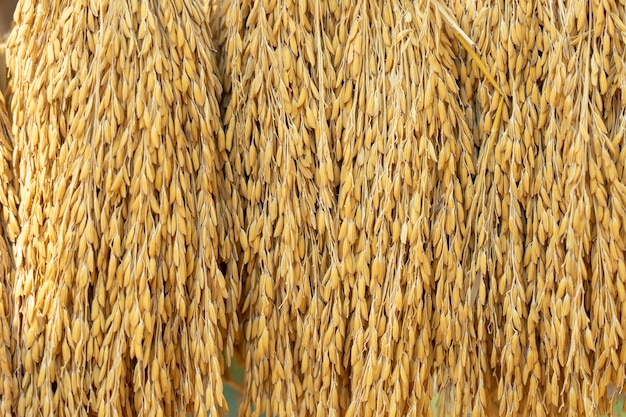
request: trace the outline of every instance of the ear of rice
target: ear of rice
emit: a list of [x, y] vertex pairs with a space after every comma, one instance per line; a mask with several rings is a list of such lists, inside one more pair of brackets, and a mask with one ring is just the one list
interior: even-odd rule
[[17, 241], [25, 249], [17, 255], [16, 308], [20, 313], [20, 395], [19, 414], [87, 415], [96, 410], [103, 415], [153, 415], [216, 414], [225, 407], [221, 378], [225, 343], [232, 342], [236, 325], [228, 327], [238, 296], [230, 274], [225, 276], [218, 266], [231, 262], [219, 249], [232, 247], [222, 228], [230, 229], [220, 207], [220, 192], [226, 188], [220, 178], [223, 165], [216, 143], [224, 135], [220, 128], [218, 101], [221, 90], [217, 77], [208, 25], [203, 24], [201, 4], [194, 1], [94, 2], [93, 1], [19, 2], [16, 25], [9, 42], [19, 179], [22, 186], [20, 213], [23, 228]]
[[[48, 213], [52, 200], [52, 182], [38, 179], [51, 177], [51, 164], [47, 152], [42, 152], [39, 158], [35, 157], [36, 152], [41, 146], [56, 154], [58, 145], [53, 132], [44, 136], [47, 140], [39, 140], [40, 120], [51, 119], [56, 120], [57, 114], [44, 105], [45, 97], [44, 79], [37, 80], [36, 74], [39, 69], [35, 63], [42, 59], [45, 49], [35, 44], [32, 34], [38, 27], [48, 31], [50, 22], [59, 18], [59, 10], [48, 4], [35, 5], [22, 1], [16, 11], [16, 25], [11, 33], [7, 50], [7, 62], [12, 78], [10, 89], [17, 89], [33, 80], [31, 95], [20, 93], [13, 94], [11, 100], [11, 110], [15, 135], [14, 150], [15, 169], [18, 182], [27, 186], [20, 189], [18, 218], [21, 228], [15, 245], [21, 249], [15, 253], [16, 271], [14, 290], [16, 334], [17, 338], [16, 361], [19, 388], [17, 410], [17, 415], [24, 415], [34, 409], [41, 409], [50, 412], [50, 404], [43, 406], [39, 392], [34, 389], [40, 373], [34, 363], [40, 364], [46, 330], [42, 301], [52, 295], [50, 283], [44, 286], [43, 271], [49, 260], [46, 254], [46, 235], [43, 231], [44, 211]], [[26, 269], [34, 271], [36, 264], [40, 265], [37, 274], [25, 274]], [[20, 40], [20, 51], [10, 45], [16, 39]], [[24, 138], [27, 133], [34, 138], [27, 147]], [[25, 123], [26, 119], [33, 120], [28, 128]], [[50, 364], [49, 369], [56, 368], [56, 364]], [[50, 309], [50, 302], [46, 307], [47, 313]], [[41, 306], [35, 306], [36, 298]], [[58, 71], [58, 64], [52, 67]], [[38, 291], [42, 291], [42, 295], [37, 295]]]
[[[472, 57], [462, 71], [468, 74], [469, 83], [465, 91], [472, 106], [478, 114], [478, 124], [473, 127], [478, 146], [478, 169], [475, 185], [477, 193], [467, 220], [469, 232], [466, 237], [464, 256], [464, 269], [470, 271], [470, 295], [466, 307], [475, 311], [474, 321], [478, 347], [475, 370], [478, 383], [472, 403], [468, 405], [474, 415], [489, 415], [503, 410], [512, 415], [516, 415], [525, 402], [525, 389], [522, 377], [528, 344], [525, 324], [528, 318], [527, 279], [523, 266], [526, 230], [522, 219], [528, 199], [528, 178], [532, 164], [527, 157], [527, 147], [533, 145], [524, 142], [523, 123], [530, 125], [525, 89], [530, 68], [506, 68], [506, 47], [512, 45], [507, 36], [509, 27], [515, 28], [518, 20], [525, 21], [525, 16], [518, 16], [516, 6], [488, 8], [486, 4], [467, 4], [461, 15], [464, 19], [461, 25], [469, 30], [488, 66], [496, 70], [495, 80], [506, 95], [506, 104], [499, 108], [504, 99], [485, 82], [477, 86], [471, 80], [481, 75]], [[525, 49], [518, 52], [524, 56], [530, 56], [530, 52]]]
[[[350, 366], [348, 360], [348, 319], [347, 312], [349, 283], [342, 279], [343, 271], [367, 267], [367, 263], [355, 256], [346, 256], [347, 241], [341, 245], [342, 224], [337, 220], [340, 212], [349, 212], [355, 210], [355, 203], [341, 188], [340, 162], [338, 156], [342, 153], [341, 144], [333, 139], [343, 124], [341, 112], [336, 105], [339, 101], [342, 93], [336, 82], [338, 76], [335, 64], [339, 60], [344, 49], [337, 38], [343, 18], [339, 5], [331, 2], [327, 7], [319, 1], [308, 6], [312, 27], [314, 45], [313, 74], [319, 94], [308, 92], [307, 105], [316, 110], [313, 115], [315, 171], [314, 178], [317, 193], [314, 225], [319, 237], [313, 236], [312, 250], [321, 254], [319, 261], [321, 265], [319, 274], [312, 275], [312, 303], [303, 320], [304, 328], [311, 327], [314, 343], [300, 347], [301, 364], [308, 363], [307, 367], [302, 367], [306, 408], [299, 410], [315, 415], [339, 416], [344, 415], [349, 403], [350, 393]], [[346, 238], [358, 246], [355, 236], [347, 237], [351, 231], [346, 232]], [[304, 94], [304, 88], [298, 94]], [[321, 410], [319, 404], [325, 405]]]
[[[612, 3], [594, 5], [589, 13], [584, 2], [573, 2], [568, 10], [562, 10], [563, 25], [557, 29], [566, 34], [570, 42], [564, 41], [559, 49], [563, 55], [560, 71], [555, 71], [554, 94], [562, 96], [563, 108], [556, 108], [557, 142], [561, 147], [562, 168], [559, 186], [562, 191], [561, 212], [558, 234], [564, 251], [562, 277], [554, 284], [550, 307], [556, 314], [557, 351], [551, 359], [553, 363], [558, 359], [564, 370], [558, 381], [562, 383], [561, 392], [568, 393], [561, 398], [569, 412], [589, 415], [594, 412], [594, 404], [601, 404], [600, 410], [608, 408], [610, 384], [624, 391], [624, 363], [618, 358], [623, 355], [624, 327], [622, 304], [624, 299], [623, 275], [619, 271], [619, 264], [624, 258], [623, 247], [610, 242], [620, 242], [610, 223], [623, 220], [624, 178], [618, 176], [623, 128], [623, 95], [616, 87], [623, 78], [623, 71], [613, 58], [624, 53], [624, 40], [610, 35], [615, 24], [624, 27], [623, 6]], [[568, 280], [563, 290], [563, 278]]]
[[498, 290], [499, 277], [503, 276], [503, 264], [496, 261], [502, 258], [501, 249], [503, 242], [500, 238], [500, 217], [504, 192], [501, 182], [502, 174], [492, 156], [501, 139], [500, 121], [506, 111], [501, 92], [501, 77], [492, 78], [491, 73], [484, 74], [495, 66], [495, 57], [490, 55], [492, 41], [485, 34], [492, 33], [498, 22], [498, 15], [485, 5], [468, 2], [461, 5], [457, 3], [449, 16], [468, 37], [475, 42], [469, 51], [459, 51], [458, 71], [459, 93], [474, 150], [473, 195], [465, 193], [467, 204], [466, 231], [464, 236], [462, 257], [463, 283], [454, 283], [454, 291], [459, 291], [458, 310], [462, 319], [462, 336], [459, 349], [464, 350], [462, 361], [464, 369], [460, 380], [455, 381], [454, 410], [455, 415], [470, 414], [476, 416], [492, 415], [497, 409], [494, 397], [499, 375], [493, 368], [499, 369], [500, 359], [494, 356], [502, 351], [495, 348], [496, 341], [501, 339], [501, 333], [493, 334], [490, 329], [499, 330], [498, 326], [502, 319], [502, 297]]
[[[620, 58], [626, 49], [625, 40], [617, 33], [625, 28], [624, 5], [612, 1], [605, 4], [596, 4], [592, 17], [579, 33], [592, 32], [593, 36], [588, 41], [588, 46], [583, 84], [587, 96], [583, 103], [589, 111], [586, 122], [590, 138], [583, 136], [582, 141], [588, 160], [586, 166], [587, 200], [583, 219], [591, 223], [589, 228], [583, 228], [583, 237], [575, 243], [579, 248], [582, 241], [583, 250], [582, 255], [587, 267], [582, 277], [584, 294], [575, 290], [572, 309], [577, 305], [580, 310], [579, 316], [578, 351], [582, 366], [577, 369], [578, 375], [586, 377], [582, 388], [585, 394], [578, 397], [578, 410], [583, 410], [588, 416], [593, 410], [593, 403], [599, 404], [600, 413], [611, 413], [611, 400], [616, 393], [623, 395], [626, 369], [626, 279], [624, 233], [623, 228], [626, 203], [626, 179], [624, 168], [626, 157], [626, 149], [624, 145], [626, 92], [623, 81], [626, 77], [626, 70]], [[574, 226], [579, 226], [583, 209], [579, 207], [579, 213], [574, 212]], [[588, 312], [589, 323], [584, 321], [583, 309]], [[580, 10], [578, 19], [585, 17]], [[579, 10], [584, 8], [578, 3]]]

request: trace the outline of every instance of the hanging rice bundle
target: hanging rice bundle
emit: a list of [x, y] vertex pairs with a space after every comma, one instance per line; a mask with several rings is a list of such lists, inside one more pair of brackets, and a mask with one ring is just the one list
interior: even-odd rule
[[[479, 58], [462, 53], [466, 58], [459, 63], [461, 98], [467, 109], [466, 119], [472, 131], [477, 169], [474, 185], [475, 194], [472, 198], [466, 221], [467, 229], [463, 252], [463, 267], [468, 281], [463, 287], [468, 291], [461, 302], [468, 313], [469, 337], [462, 343], [470, 353], [466, 387], [456, 385], [456, 394], [467, 390], [462, 404], [458, 404], [459, 398], [455, 395], [455, 415], [465, 415], [465, 410], [470, 410], [473, 416], [498, 414], [498, 398], [509, 397], [497, 391], [499, 381], [501, 388], [523, 388], [516, 385], [517, 379], [521, 379], [520, 362], [524, 360], [520, 347], [526, 345], [525, 332], [521, 328], [522, 320], [526, 320], [525, 285], [522, 274], [523, 235], [520, 213], [524, 190], [521, 175], [528, 177], [528, 171], [520, 169], [521, 162], [518, 158], [522, 131], [520, 125], [512, 122], [520, 119], [520, 109], [515, 102], [512, 109], [516, 117], [509, 117], [509, 104], [504, 102], [503, 94], [510, 95], [511, 86], [507, 77], [507, 69], [496, 66], [503, 58], [497, 46], [503, 41], [499, 37], [499, 27], [509, 27], [518, 17], [506, 8], [479, 2], [470, 2], [455, 7], [455, 18], [461, 29], [476, 41], [474, 48]], [[480, 69], [480, 63], [499, 69], [492, 79]], [[514, 400], [517, 405], [522, 394]], [[516, 73], [515, 82], [520, 80]], [[515, 158], [510, 157], [515, 150]]]
[[[487, 261], [494, 268], [487, 285], [490, 289], [487, 309], [492, 312], [487, 323], [488, 328], [494, 329], [490, 353], [490, 363], [495, 375], [499, 379], [496, 404], [501, 414], [517, 415], [532, 410], [533, 415], [541, 415], [538, 387], [539, 380], [536, 374], [541, 366], [538, 361], [538, 343], [535, 332], [537, 324], [532, 315], [531, 289], [536, 279], [528, 270], [526, 252], [537, 250], [533, 243], [533, 236], [528, 234], [526, 217], [537, 196], [537, 169], [538, 137], [532, 133], [537, 129], [538, 118], [534, 100], [538, 99], [540, 86], [544, 80], [542, 65], [550, 56], [543, 42], [539, 18], [524, 4], [503, 4], [491, 9], [488, 30], [495, 35], [484, 43], [485, 56], [497, 70], [495, 78], [505, 93], [507, 103], [502, 112], [503, 127], [494, 139], [492, 146], [481, 149], [481, 158], [485, 159], [485, 170], [492, 170], [494, 193], [488, 204], [498, 208], [493, 214], [490, 229], [496, 245], [488, 249]], [[481, 233], [480, 218], [477, 218], [476, 234]], [[485, 28], [474, 28], [477, 37]], [[478, 95], [479, 107], [484, 99]], [[477, 216], [483, 210], [477, 209]]]
[[[454, 76], [451, 71], [453, 51], [448, 38], [442, 37], [427, 5], [401, 1], [382, 2], [364, 1], [342, 3], [342, 16], [337, 35], [342, 51], [336, 83], [339, 87], [338, 121], [334, 134], [338, 143], [337, 158], [341, 166], [339, 190], [339, 278], [346, 286], [348, 322], [344, 362], [350, 375], [350, 404], [346, 415], [429, 415], [436, 359], [432, 341], [436, 337], [445, 337], [445, 329], [436, 327], [443, 324], [445, 314], [452, 314], [448, 296], [435, 300], [435, 288], [455, 279], [459, 259], [453, 248], [463, 231], [456, 227], [464, 209], [457, 169], [463, 146], [456, 138], [463, 127], [454, 91]], [[438, 205], [438, 218], [430, 220], [435, 201]], [[438, 302], [443, 314], [435, 316], [433, 309]], [[446, 359], [440, 351], [439, 364]]]
[[16, 345], [17, 333], [14, 320], [15, 314], [13, 299], [14, 274], [13, 245], [19, 232], [17, 220], [17, 195], [15, 189], [15, 180], [12, 163], [13, 137], [11, 131], [11, 124], [8, 117], [5, 105], [4, 96], [0, 93], [0, 177], [2, 181], [0, 188], [0, 203], [1, 207], [0, 230], [0, 414], [8, 416], [14, 415], [18, 392], [18, 382], [15, 371]]
[[545, 359], [542, 378], [546, 385], [544, 401], [547, 415], [589, 415], [606, 412], [616, 386], [618, 392], [623, 389], [626, 353], [624, 342], [624, 259], [623, 230], [620, 226], [624, 221], [625, 179], [618, 170], [623, 163], [624, 92], [620, 81], [626, 76], [620, 56], [624, 54], [624, 40], [610, 34], [625, 29], [623, 7], [612, 2], [595, 4], [591, 8], [585, 1], [539, 7], [539, 17], [549, 21], [544, 42], [552, 46], [552, 53], [546, 63], [548, 67], [540, 104], [538, 134], [543, 141], [545, 156], [544, 170], [539, 189], [541, 212], [539, 226], [545, 230], [545, 273], [538, 279], [536, 288], [539, 320], [544, 328], [540, 338], [545, 347]]
[[219, 31], [225, 91], [223, 108], [226, 139], [221, 148], [229, 152], [236, 182], [230, 205], [238, 216], [234, 221], [244, 285], [242, 296], [242, 349], [245, 353], [246, 387], [242, 408], [244, 415], [266, 413], [270, 415], [342, 415], [347, 403], [347, 381], [344, 370], [343, 355], [346, 316], [337, 267], [337, 236], [340, 227], [336, 224], [338, 169], [330, 130], [337, 111], [331, 113], [335, 90], [334, 47], [328, 34], [335, 30], [335, 15], [322, 4], [302, 2], [261, 2], [235, 1], [223, 4], [219, 13]]
[[[609, 39], [611, 29], [621, 25], [615, 5], [598, 5], [590, 14], [584, 1], [567, 4], [532, 2], [466, 4], [467, 9], [457, 15], [461, 24], [479, 42], [480, 54], [496, 72], [495, 78], [504, 91], [507, 103], [502, 112], [503, 128], [492, 141], [484, 130], [475, 131], [481, 144], [489, 143], [478, 150], [479, 170], [475, 183], [477, 194], [476, 209], [470, 211], [464, 270], [470, 271], [478, 299], [477, 309], [482, 309], [482, 294], [486, 295], [486, 325], [491, 331], [490, 366], [498, 384], [495, 401], [501, 415], [598, 415], [610, 411], [612, 397], [624, 384], [622, 299], [618, 292], [624, 281], [618, 270], [623, 254], [622, 233], [616, 225], [622, 221], [623, 179], [618, 175], [623, 134], [621, 89], [609, 81], [621, 79], [622, 66], [611, 58], [623, 54], [623, 42]], [[478, 110], [494, 99], [482, 95], [480, 88], [474, 102]], [[474, 273], [486, 257], [487, 275]]]
[[[439, 352], [439, 364], [448, 359], [448, 348], [461, 350], [452, 335], [446, 324], [457, 321], [450, 294], [460, 271], [466, 192], [471, 196], [472, 148], [456, 93], [453, 45], [433, 55], [443, 23], [430, 27], [426, 4], [419, 10], [409, 3], [383, 5], [365, 1], [328, 6], [331, 19], [320, 29], [321, 5], [308, 9], [303, 4], [230, 4], [220, 15], [225, 95], [226, 148], [241, 183], [233, 207], [246, 206], [239, 243], [242, 266], [245, 270], [244, 309], [247, 386], [245, 411], [253, 404], [257, 412], [290, 410], [304, 389], [304, 403], [311, 414], [323, 403], [322, 413], [355, 414], [380, 412], [426, 414], [433, 389], [432, 376], [435, 359], [431, 339], [438, 321], [441, 340], [447, 336], [448, 346]], [[437, 212], [437, 270], [433, 272], [430, 213], [433, 199], [439, 201]], [[434, 292], [437, 284], [450, 293], [438, 301], [447, 316], [433, 318]], [[303, 205], [318, 218], [302, 217], [296, 238], [291, 223]], [[302, 262], [294, 255], [296, 242], [306, 256]], [[310, 166], [316, 169], [313, 190], [311, 182]], [[420, 59], [429, 60], [423, 66], [413, 67]], [[289, 366], [290, 374], [283, 371], [283, 363]], [[343, 362], [334, 357], [343, 351]], [[437, 166], [438, 153], [444, 154]], [[429, 175], [438, 168], [438, 176]]]
[[[434, 116], [439, 118], [440, 131], [437, 151], [437, 178], [431, 211], [433, 255], [433, 266], [435, 274], [434, 305], [436, 330], [434, 344], [435, 356], [440, 397], [439, 406], [455, 415], [464, 415], [471, 409], [475, 415], [482, 413], [486, 405], [485, 395], [490, 383], [488, 376], [484, 371], [486, 354], [484, 334], [477, 330], [483, 319], [481, 310], [475, 308], [475, 290], [470, 271], [463, 266], [465, 247], [471, 229], [466, 218], [472, 215], [476, 198], [474, 177], [482, 161], [475, 159], [475, 123], [484, 124], [487, 131], [497, 132], [502, 107], [497, 98], [490, 104], [486, 119], [479, 120], [475, 110], [469, 105], [464, 83], [481, 81], [488, 85], [485, 92], [499, 89], [489, 78], [479, 72], [470, 74], [461, 64], [462, 46], [470, 51], [475, 47], [453, 18], [455, 10], [434, 2], [429, 17], [432, 34], [425, 55], [431, 57], [439, 55], [436, 64], [431, 63], [430, 67], [435, 69], [435, 73], [429, 77], [425, 97], [434, 96], [431, 110], [426, 109], [424, 122], [430, 124]], [[476, 264], [484, 274], [485, 264]], [[472, 58], [478, 62], [478, 57], [474, 54]]]
[[62, 0], [40, 2], [20, 1], [9, 45], [18, 174], [22, 192], [19, 213], [22, 228], [18, 242], [15, 300], [20, 322], [18, 363], [22, 372], [18, 415], [184, 415], [187, 411], [199, 416], [225, 408], [221, 378], [225, 343], [234, 340], [237, 285], [218, 268], [223, 262], [233, 273], [229, 250], [228, 219], [224, 217], [219, 193], [228, 187], [219, 179], [226, 162], [215, 144], [223, 135], [219, 122], [218, 98], [221, 91], [201, 4], [193, 1], [98, 1]]

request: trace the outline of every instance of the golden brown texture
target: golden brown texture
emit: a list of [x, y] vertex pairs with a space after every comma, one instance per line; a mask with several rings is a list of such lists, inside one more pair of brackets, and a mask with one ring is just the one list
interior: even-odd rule
[[[436, 26], [408, 1], [389, 4], [363, 1], [354, 3], [330, 4], [232, 2], [221, 9], [219, 32], [225, 88], [224, 117], [227, 149], [240, 184], [232, 206], [241, 208], [240, 259], [244, 273], [243, 316], [247, 379], [244, 414], [249, 412], [251, 402], [257, 412], [267, 411], [283, 415], [299, 403], [304, 415], [372, 414], [377, 412], [422, 414], [428, 412], [432, 389], [435, 286], [450, 287], [460, 272], [461, 227], [465, 208], [461, 187], [471, 194], [471, 144], [455, 94], [452, 44], [429, 57], [428, 52], [438, 44], [442, 23]], [[430, 215], [436, 198], [437, 266], [433, 271]], [[446, 322], [441, 321], [441, 337], [446, 336]], [[452, 321], [454, 313], [448, 307], [446, 319]], [[440, 299], [442, 310], [450, 297]]]
[[303, 414], [341, 415], [347, 395], [342, 359], [346, 316], [342, 309], [342, 297], [336, 270], [329, 269], [337, 260], [336, 245], [338, 226], [335, 220], [338, 173], [330, 131], [330, 105], [334, 87], [333, 50], [329, 48], [328, 32], [334, 28], [333, 17], [324, 5], [306, 2], [262, 2], [234, 1], [221, 4], [218, 28], [225, 88], [223, 118], [226, 135], [221, 148], [229, 153], [235, 181], [230, 206], [234, 215], [234, 231], [239, 249], [243, 284], [241, 317], [242, 325], [242, 349], [245, 355], [246, 385], [242, 413], [261, 413], [289, 415], [293, 412]]
[[[351, 382], [351, 396], [347, 416], [398, 415], [429, 415], [432, 411], [429, 404], [434, 390], [434, 372], [444, 358], [436, 358], [433, 341], [450, 335], [443, 319], [451, 319], [447, 287], [456, 277], [458, 257], [454, 250], [463, 235], [457, 221], [464, 211], [457, 161], [463, 157], [463, 142], [457, 138], [464, 133], [459, 104], [455, 99], [452, 68], [454, 50], [448, 35], [442, 33], [442, 22], [433, 22], [428, 3], [360, 1], [341, 4], [342, 24], [336, 35], [343, 51], [336, 83], [340, 86], [342, 101], [336, 104], [340, 115], [335, 137], [342, 145], [336, 156], [341, 163], [339, 224], [348, 231], [339, 235], [340, 279], [346, 286], [349, 318], [345, 359]], [[434, 297], [439, 286], [441, 297]], [[441, 314], [435, 315], [435, 306]]]
[[[300, 415], [426, 415], [435, 388], [453, 415], [594, 415], [609, 411], [612, 396], [624, 387], [624, 235], [623, 92], [623, 2], [542, 1], [488, 2], [329, 1], [311, 3], [269, 0], [261, 2], [224, 2], [218, 17], [224, 96], [225, 145], [239, 185], [232, 198], [243, 231], [237, 233], [241, 269], [244, 273], [242, 350], [247, 354], [245, 416], [254, 408], [285, 416], [300, 401]], [[295, 217], [298, 229], [288, 229]]]
[[[489, 368], [498, 383], [494, 398], [500, 415], [599, 415], [610, 411], [612, 396], [623, 388], [623, 300], [619, 293], [623, 278], [617, 272], [623, 257], [623, 231], [612, 225], [622, 222], [624, 177], [617, 174], [623, 146], [622, 97], [619, 79], [624, 78], [620, 57], [624, 50], [624, 40], [612, 38], [616, 27], [623, 27], [623, 5], [612, 2], [469, 2], [457, 7], [457, 19], [474, 40], [506, 95], [501, 128], [491, 147], [478, 147], [478, 161], [485, 160], [475, 180], [476, 209], [471, 212], [464, 269], [470, 272], [474, 290], [479, 296], [479, 317], [485, 318], [477, 330], [488, 330]], [[487, 109], [492, 98], [470, 84], [466, 92], [478, 91], [473, 101], [478, 109]], [[488, 143], [488, 131], [479, 125], [475, 132], [476, 144]], [[476, 271], [484, 264], [488, 273]], [[466, 71], [471, 78], [471, 66]]]
[[[243, 0], [186, 2], [23, 3], [13, 41], [18, 172], [22, 187], [20, 247], [15, 301], [22, 335], [16, 348], [22, 415], [37, 411], [66, 413], [180, 414], [187, 405], [194, 414], [221, 405], [222, 353], [243, 355], [247, 375], [241, 415], [319, 416], [430, 415], [430, 402], [436, 390], [452, 416], [598, 415], [609, 411], [613, 395], [624, 390], [626, 319], [624, 89], [625, 3], [618, 1], [339, 1]], [[220, 95], [208, 24], [217, 35], [224, 92], [220, 128], [216, 98]]]
[[166, 1], [64, 1], [20, 2], [9, 45], [13, 97], [12, 111], [15, 116], [17, 169], [22, 190], [19, 217], [23, 226], [18, 241], [15, 299], [20, 322], [19, 335], [20, 397], [18, 415], [145, 415], [156, 416], [216, 414], [226, 406], [222, 391], [223, 351], [232, 352], [232, 339], [238, 323], [234, 315], [238, 291], [230, 253], [229, 221], [222, 204], [224, 158], [215, 145], [224, 134], [220, 126], [218, 101], [221, 91], [210, 36], [200, 3], [192, 0]]

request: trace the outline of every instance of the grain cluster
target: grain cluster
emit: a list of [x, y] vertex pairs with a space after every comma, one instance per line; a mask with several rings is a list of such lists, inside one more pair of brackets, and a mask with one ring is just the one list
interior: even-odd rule
[[232, 356], [246, 368], [240, 416], [432, 416], [435, 396], [441, 412], [454, 416], [595, 416], [607, 414], [626, 383], [626, 67], [626, 0], [470, 0], [458, 1], [422, 0], [20, 0], [8, 45], [10, 115], [0, 106], [0, 414], [24, 416], [144, 416], [221, 415], [227, 408], [222, 389]]
[[314, 414], [342, 416], [347, 403], [347, 379], [344, 360], [344, 339], [347, 331], [348, 311], [339, 276], [340, 256], [336, 242], [345, 230], [336, 223], [339, 171], [332, 131], [339, 108], [331, 109], [337, 93], [333, 63], [337, 56], [330, 33], [337, 25], [338, 14], [321, 3], [302, 1], [275, 1], [253, 2], [245, 1], [220, 2], [216, 30], [222, 51], [220, 59], [224, 83], [223, 116], [225, 139], [218, 150], [228, 153], [234, 177], [230, 206], [234, 217], [232, 232], [237, 243], [242, 283], [241, 307], [242, 347], [247, 374], [242, 409], [270, 415]]
[[230, 217], [222, 202], [227, 158], [218, 152], [217, 142], [225, 137], [219, 121], [219, 96], [221, 91], [210, 33], [201, 2], [192, 0], [112, 1], [61, 0], [36, 2], [20, 1], [8, 46], [15, 142], [15, 170], [21, 186], [14, 294], [18, 338], [17, 357], [19, 393], [16, 415], [71, 416], [163, 416], [216, 414], [226, 407], [222, 383], [224, 351], [231, 352], [236, 328], [237, 284], [231, 256]]
[[302, 2], [271, 0], [223, 2], [215, 24], [220, 48], [220, 63], [225, 91], [222, 106], [227, 151], [239, 185], [232, 195], [242, 229], [236, 235], [242, 281], [242, 350], [246, 356], [246, 387], [243, 414], [290, 415], [299, 403], [300, 415], [428, 415], [434, 391], [439, 391], [440, 406], [453, 415], [596, 415], [610, 411], [613, 396], [624, 388], [625, 267], [624, 258], [624, 88], [624, 3], [611, 1], [423, 2], [362, 0], [358, 1]]
[[479, 169], [475, 178], [476, 208], [470, 213], [463, 269], [469, 273], [480, 322], [474, 331], [490, 335], [479, 370], [493, 374], [497, 383], [494, 399], [500, 415], [597, 415], [609, 412], [613, 395], [624, 387], [624, 298], [619, 289], [625, 285], [619, 269], [623, 262], [624, 184], [623, 165], [623, 68], [624, 40], [614, 34], [624, 27], [624, 4], [615, 2], [524, 2], [469, 2], [456, 7], [456, 16], [462, 28], [469, 33], [505, 95], [501, 129], [493, 140], [488, 126], [479, 122], [491, 119], [487, 110], [494, 105], [494, 96], [485, 94], [483, 85], [467, 87], [474, 109], [482, 109], [475, 131]]
[[300, 407], [300, 415], [420, 415], [429, 413], [436, 367], [455, 366], [455, 356], [463, 349], [458, 307], [464, 276], [461, 267], [465, 214], [472, 196], [473, 144], [458, 91], [455, 58], [459, 48], [427, 3], [362, 1], [319, 4], [287, 1], [254, 3], [243, 1], [223, 4], [218, 27], [224, 88], [223, 117], [226, 134], [225, 147], [240, 183], [231, 206], [240, 208], [241, 231], [236, 244], [241, 250], [243, 347], [247, 374], [244, 413], [288, 415]]

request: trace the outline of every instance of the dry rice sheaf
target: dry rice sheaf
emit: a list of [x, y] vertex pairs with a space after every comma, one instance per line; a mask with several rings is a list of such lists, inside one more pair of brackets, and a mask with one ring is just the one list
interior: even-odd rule
[[224, 138], [219, 119], [220, 86], [210, 33], [200, 0], [142, 1], [101, 1], [65, 0], [33, 2], [26, 0], [19, 2], [8, 48], [14, 122], [16, 171], [21, 188], [19, 251], [16, 255], [15, 309], [19, 322], [18, 358], [19, 392], [17, 415], [72, 416], [146, 415], [157, 416], [215, 413], [226, 408], [222, 384], [224, 349], [230, 357], [238, 320], [235, 313], [239, 293], [230, 235], [230, 219], [221, 201], [227, 160], [217, 149], [217, 141]]

